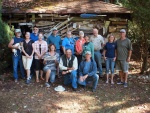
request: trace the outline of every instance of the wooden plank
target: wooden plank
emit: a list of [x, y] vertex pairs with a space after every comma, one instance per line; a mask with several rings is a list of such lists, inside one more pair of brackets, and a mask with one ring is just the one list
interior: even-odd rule
[[126, 22], [118, 21], [116, 22], [112, 22], [112, 24], [125, 25], [129, 24]]

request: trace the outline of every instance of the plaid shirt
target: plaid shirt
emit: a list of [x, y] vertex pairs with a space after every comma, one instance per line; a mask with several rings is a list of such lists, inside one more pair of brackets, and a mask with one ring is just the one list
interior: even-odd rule
[[[35, 41], [34, 44], [35, 49], [35, 53], [36, 53], [40, 54], [40, 55], [48, 51], [48, 46], [46, 41], [43, 41], [41, 44], [41, 54], [40, 52], [40, 46], [38, 45], [40, 45], [39, 41]], [[35, 59], [39, 59], [38, 58], [37, 54], [35, 54]], [[42, 58], [43, 60], [43, 57]]]

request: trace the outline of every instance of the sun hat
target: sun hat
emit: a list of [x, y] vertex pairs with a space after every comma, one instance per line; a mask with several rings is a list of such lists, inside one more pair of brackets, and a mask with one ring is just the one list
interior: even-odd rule
[[53, 28], [52, 31], [57, 30], [57, 28]]
[[53, 89], [56, 91], [61, 92], [65, 91], [65, 88], [63, 86], [59, 85]]

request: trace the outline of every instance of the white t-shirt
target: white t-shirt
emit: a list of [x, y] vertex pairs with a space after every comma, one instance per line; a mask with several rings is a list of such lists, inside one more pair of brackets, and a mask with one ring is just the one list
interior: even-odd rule
[[104, 38], [100, 35], [97, 36], [97, 37], [93, 35], [94, 36], [91, 36], [90, 40], [93, 44], [94, 46], [94, 50], [101, 50], [102, 48], [102, 44], [104, 44]]

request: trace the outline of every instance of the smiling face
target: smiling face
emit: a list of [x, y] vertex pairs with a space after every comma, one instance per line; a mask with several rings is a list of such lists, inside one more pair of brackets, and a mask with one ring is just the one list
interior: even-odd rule
[[87, 61], [91, 59], [91, 54], [86, 54], [85, 58]]
[[43, 34], [40, 33], [38, 36], [39, 41], [41, 41], [43, 38]]
[[66, 51], [66, 57], [69, 58], [71, 57], [72, 53], [73, 52], [69, 49], [67, 50]]
[[56, 49], [54, 45], [50, 45], [49, 50], [50, 51], [55, 51]]
[[53, 30], [53, 35], [57, 35], [58, 31], [57, 30]]
[[67, 32], [67, 37], [70, 38], [72, 37], [72, 35], [70, 31]]
[[85, 36], [85, 42], [89, 42], [89, 37], [87, 36]]
[[33, 33], [38, 34], [39, 30], [37, 27], [34, 27], [33, 29]]
[[21, 32], [17, 32], [15, 33], [16, 37], [20, 37], [21, 36]]
[[98, 35], [98, 30], [97, 29], [93, 29], [93, 35], [96, 36]]
[[26, 32], [25, 37], [25, 39], [30, 39], [30, 33], [28, 32]]
[[120, 36], [121, 38], [125, 38], [126, 37], [126, 33], [124, 32], [120, 32]]
[[114, 36], [111, 35], [108, 40], [110, 41], [108, 42], [114, 42], [115, 39]]

